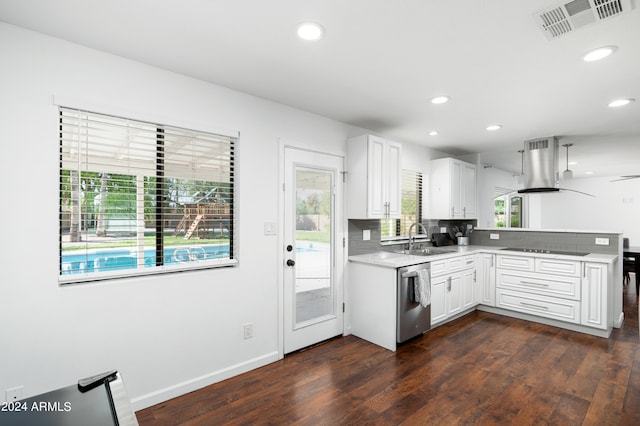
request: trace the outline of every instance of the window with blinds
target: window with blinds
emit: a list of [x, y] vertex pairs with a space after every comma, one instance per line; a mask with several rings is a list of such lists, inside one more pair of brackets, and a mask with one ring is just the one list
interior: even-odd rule
[[401, 218], [397, 219], [381, 220], [381, 238], [387, 238], [399, 236], [408, 236], [409, 228], [411, 224], [422, 220], [422, 206], [421, 202], [422, 196], [422, 174], [418, 172], [407, 170], [401, 170]]
[[65, 108], [59, 109], [60, 154], [59, 208], [60, 248], [59, 271], [61, 283], [229, 265], [235, 264], [234, 223], [234, 174], [236, 138]]

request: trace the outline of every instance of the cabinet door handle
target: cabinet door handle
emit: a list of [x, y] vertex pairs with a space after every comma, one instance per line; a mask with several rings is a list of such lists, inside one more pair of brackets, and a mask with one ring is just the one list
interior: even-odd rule
[[476, 272], [478, 271], [474, 270], [473, 275], [473, 279], [475, 283], [477, 281]]
[[455, 208], [453, 205], [451, 208], [451, 216], [453, 217], [455, 214]]
[[448, 277], [447, 282], [447, 291], [451, 292], [451, 277]]
[[524, 302], [520, 302], [520, 304], [524, 306], [533, 308], [543, 310], [548, 310], [549, 308], [550, 307], [532, 304]]
[[548, 284], [525, 281], [522, 281], [521, 279], [520, 284], [528, 286], [532, 286], [548, 288], [549, 286]]
[[466, 207], [463, 207], [463, 217], [467, 218], [466, 217]]

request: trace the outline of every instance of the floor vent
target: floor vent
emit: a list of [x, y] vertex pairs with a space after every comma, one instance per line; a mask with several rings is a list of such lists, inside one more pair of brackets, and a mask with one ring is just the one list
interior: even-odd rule
[[631, 9], [631, 0], [573, 0], [571, 1], [553, 5], [535, 14], [534, 16], [538, 25], [548, 39], [552, 40], [587, 25], [629, 12]]

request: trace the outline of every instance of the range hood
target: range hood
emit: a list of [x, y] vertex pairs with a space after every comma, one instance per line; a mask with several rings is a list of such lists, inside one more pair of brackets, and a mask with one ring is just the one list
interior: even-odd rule
[[517, 191], [521, 193], [556, 192], [560, 190], [559, 185], [558, 159], [559, 149], [558, 137], [547, 137], [525, 141], [524, 143], [523, 164], [524, 180], [524, 189]]

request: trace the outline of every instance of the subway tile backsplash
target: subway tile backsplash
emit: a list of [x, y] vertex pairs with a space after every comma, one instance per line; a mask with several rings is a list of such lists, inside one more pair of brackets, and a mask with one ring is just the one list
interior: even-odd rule
[[[365, 254], [374, 252], [380, 250], [381, 231], [380, 228], [380, 220], [375, 219], [369, 220], [358, 220], [352, 219], [348, 221], [348, 255], [354, 255]], [[371, 238], [368, 242], [363, 240], [363, 231], [368, 229], [371, 233]]]
[[[619, 241], [620, 235], [611, 233], [584, 233], [549, 231], [519, 231], [515, 230], [503, 231], [497, 229], [493, 230], [475, 230], [472, 234], [470, 240], [470, 244], [476, 245], [555, 250], [590, 253], [613, 254], [618, 254]], [[595, 245], [595, 239], [596, 238], [609, 238], [609, 245]], [[495, 234], [499, 234], [499, 240], [494, 240], [490, 239], [490, 234]]]
[[[380, 243], [381, 239], [380, 220], [378, 219], [365, 220], [355, 219], [348, 220], [348, 255], [355, 255], [371, 253], [381, 250], [389, 250], [390, 246], [386, 245], [383, 247]], [[423, 220], [422, 223], [427, 229], [429, 237], [434, 233], [439, 233], [441, 227], [447, 228], [447, 233], [455, 227], [462, 229], [466, 229], [467, 223], [474, 227], [478, 224], [476, 220]], [[367, 241], [363, 241], [363, 231], [368, 229], [371, 233], [371, 239]], [[431, 243], [422, 243], [426, 245]]]

